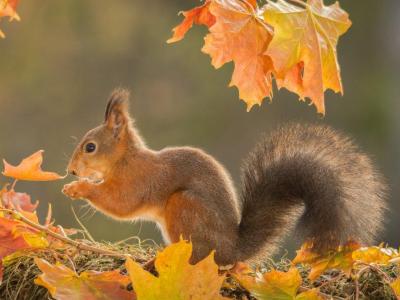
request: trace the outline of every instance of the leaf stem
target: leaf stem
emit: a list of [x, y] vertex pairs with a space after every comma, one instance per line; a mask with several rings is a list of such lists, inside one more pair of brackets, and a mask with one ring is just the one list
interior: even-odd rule
[[301, 0], [285, 0], [288, 2], [292, 2], [296, 4], [306, 8], [307, 6], [308, 8], [308, 4], [305, 2]]
[[251, 10], [253, 15], [256, 15], [256, 12], [253, 6], [246, 0], [242, 0], [242, 2], [246, 4]]
[[18, 179], [14, 179], [13, 184], [12, 182], [11, 189], [9, 190], [13, 191], [15, 188], [16, 182], [17, 184]]
[[90, 233], [80, 220], [77, 215], [73, 207], [71, 205], [71, 209], [76, 220], [83, 230], [83, 231], [87, 236], [90, 241], [94, 243], [95, 243], [95, 241], [91, 234]]

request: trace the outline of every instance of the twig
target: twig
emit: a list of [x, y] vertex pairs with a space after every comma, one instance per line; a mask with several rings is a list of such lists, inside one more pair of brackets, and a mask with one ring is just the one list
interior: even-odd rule
[[359, 278], [360, 278], [363, 273], [367, 270], [369, 270], [369, 266], [370, 265], [366, 266], [360, 270], [354, 275], [355, 291], [355, 300], [359, 300], [360, 294]]
[[75, 273], [77, 273], [77, 271], [74, 263], [71, 258], [67, 255], [65, 255], [65, 256], [70, 263], [72, 268]]
[[355, 300], [359, 300], [360, 292], [359, 281], [357, 276], [355, 279]]
[[388, 261], [391, 263], [400, 263], [400, 257], [396, 257], [394, 258]]
[[13, 191], [18, 180], [16, 179], [14, 179], [13, 184], [12, 182], [11, 189], [9, 190]]
[[131, 240], [137, 240], [138, 244], [141, 244], [141, 241], [139, 237], [137, 236], [131, 236], [127, 238], [116, 242], [115, 241], [114, 245], [119, 245], [124, 244]]
[[[375, 271], [380, 274], [383, 278], [385, 283], [390, 286], [391, 282], [392, 284], [393, 279], [389, 277], [390, 276], [377, 267], [371, 264], [360, 262], [357, 263], [366, 266], [357, 273], [360, 274], [366, 270], [367, 269], [371, 269]], [[396, 294], [393, 288], [392, 289], [394, 294]], [[398, 299], [400, 299], [399, 297]]]
[[392, 280], [387, 274], [377, 267], [371, 264], [366, 263], [362, 262], [357, 262], [357, 264], [362, 265], [363, 265], [367, 268], [360, 269], [362, 270], [358, 273], [360, 274], [361, 271], [364, 271], [364, 269], [368, 269], [369, 268], [375, 271], [380, 274], [384, 278], [387, 283], [390, 283]]
[[50, 202], [48, 205], [48, 209], [45, 221], [45, 226], [49, 226], [51, 223], [52, 211], [52, 207]]
[[39, 231], [44, 232], [50, 236], [75, 247], [79, 250], [83, 250], [93, 252], [104, 255], [118, 257], [126, 258], [127, 256], [132, 257], [128, 254], [122, 254], [114, 251], [102, 249], [82, 243], [78, 241], [70, 239], [71, 238], [66, 237], [54, 232], [47, 228], [30, 220], [21, 214], [14, 210], [10, 209], [0, 208], [0, 210], [13, 216], [19, 220], [25, 223]]
[[340, 273], [338, 275], [323, 283], [319, 286], [318, 285], [319, 290], [320, 288], [333, 283], [344, 276], [345, 276], [344, 274]]
[[79, 219], [73, 207], [71, 205], [71, 209], [76, 220], [83, 230], [83, 231], [87, 236], [91, 242], [95, 243], [95, 241], [91, 234], [90, 233], [87, 229]]

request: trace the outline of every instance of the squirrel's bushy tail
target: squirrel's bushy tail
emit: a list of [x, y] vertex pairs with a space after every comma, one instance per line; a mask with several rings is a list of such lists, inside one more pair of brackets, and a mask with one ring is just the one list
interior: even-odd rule
[[239, 260], [245, 260], [261, 254], [271, 255], [288, 231], [294, 227], [300, 229], [305, 239], [313, 240], [316, 250], [325, 251], [351, 239], [364, 243], [371, 243], [381, 228], [386, 204], [384, 198], [386, 187], [380, 174], [376, 171], [369, 158], [356, 147], [350, 139], [326, 126], [292, 124], [280, 128], [262, 141], [249, 156], [243, 168], [242, 216], [239, 228]]

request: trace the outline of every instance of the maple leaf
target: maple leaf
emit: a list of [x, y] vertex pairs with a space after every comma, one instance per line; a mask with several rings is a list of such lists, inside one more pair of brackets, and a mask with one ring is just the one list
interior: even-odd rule
[[360, 248], [359, 244], [354, 242], [350, 242], [343, 246], [339, 246], [336, 251], [331, 251], [325, 254], [321, 254], [314, 252], [312, 243], [304, 243], [300, 250], [297, 251], [297, 256], [293, 259], [292, 263], [295, 264], [301, 263], [311, 265], [311, 271], [309, 275], [309, 280], [314, 280], [318, 277], [324, 272], [329, 269], [339, 269], [349, 274], [353, 267], [354, 261], [352, 255], [354, 251]]
[[0, 217], [0, 284], [2, 280], [3, 258], [13, 253], [18, 250], [28, 248], [29, 246], [28, 244], [22, 236], [13, 234], [13, 226], [15, 226], [14, 221], [9, 220], [1, 216]]
[[[9, 17], [10, 19], [10, 21], [15, 20], [19, 21], [20, 19], [16, 11], [16, 8], [18, 4], [19, 0], [0, 0], [0, 18], [5, 17]], [[0, 30], [0, 37], [4, 38], [5, 37], [4, 33]]]
[[125, 289], [130, 282], [127, 276], [120, 274], [119, 270], [103, 272], [91, 271], [85, 271], [78, 275], [75, 271], [58, 262], [54, 265], [40, 258], [35, 258], [35, 263], [43, 273], [35, 279], [35, 284], [43, 286], [47, 288], [53, 298], [60, 300], [66, 299], [67, 300], [74, 299], [78, 300], [113, 299], [135, 299], [135, 294]]
[[347, 13], [339, 7], [338, 3], [326, 7], [321, 0], [309, 0], [299, 5], [294, 5], [282, 0], [275, 2], [269, 1], [264, 8], [264, 20], [274, 28], [274, 35], [265, 54], [271, 57], [274, 67], [279, 87], [284, 87], [298, 94], [302, 99], [309, 97], [319, 113], [325, 114], [324, 97], [324, 91], [328, 89], [344, 94], [340, 76], [340, 69], [337, 59], [336, 49], [338, 38], [350, 28], [351, 24]]
[[287, 272], [284, 272], [273, 270], [263, 274], [257, 273], [255, 277], [248, 274], [250, 270], [245, 268], [239, 270], [234, 272], [233, 275], [239, 282], [246, 289], [256, 298], [262, 300], [272, 299], [291, 300], [317, 300], [322, 299], [318, 294], [317, 290], [313, 289], [299, 294], [297, 294], [302, 282], [302, 279], [297, 268], [293, 267]]
[[210, 33], [206, 35], [204, 47], [202, 49], [203, 52], [210, 55], [212, 60], [211, 63], [215, 68], [219, 68], [226, 63], [234, 61], [234, 70], [230, 86], [236, 86], [239, 91], [239, 97], [247, 103], [248, 111], [255, 104], [260, 104], [265, 97], [271, 97], [272, 93], [272, 63], [269, 57], [264, 54], [272, 38], [272, 30], [263, 20], [260, 16], [260, 11], [255, 1], [227, 0], [214, 0], [210, 2], [209, 7], [211, 14], [215, 16], [215, 24], [209, 28]]
[[363, 262], [364, 263], [372, 263], [386, 265], [390, 263], [392, 259], [393, 259], [399, 256], [399, 252], [395, 249], [390, 248], [386, 248], [375, 246], [371, 246], [373, 247], [363, 247], [353, 252], [352, 257], [354, 260]]
[[192, 251], [192, 244], [182, 240], [180, 242], [170, 245], [156, 255], [155, 266], [159, 276], [157, 277], [146, 271], [137, 263], [128, 258], [126, 264], [127, 269], [135, 290], [138, 300], [177, 299], [185, 300], [220, 299], [226, 299], [219, 294], [220, 288], [225, 277], [218, 274], [218, 267], [214, 261], [214, 254], [212, 253], [206, 258], [195, 265], [189, 263]]
[[173, 43], [182, 40], [189, 29], [195, 24], [200, 25], [204, 25], [208, 27], [212, 26], [215, 22], [215, 17], [211, 14], [209, 10], [210, 0], [207, 0], [203, 5], [199, 6], [187, 11], [179, 12], [184, 16], [184, 20], [177, 26], [173, 30], [173, 36], [167, 40], [167, 43]]
[[21, 160], [23, 161], [17, 166], [13, 166], [9, 164], [4, 160], [3, 161], [4, 165], [4, 169], [3, 174], [5, 176], [14, 178], [19, 180], [34, 181], [48, 181], [55, 180], [63, 178], [63, 177], [53, 172], [45, 172], [41, 170], [41, 165], [43, 160], [42, 153], [45, 151], [40, 150], [25, 159]]
[[39, 232], [28, 226], [20, 221], [11, 219], [6, 217], [3, 213], [0, 213], [0, 281], [1, 283], [2, 266], [5, 258], [16, 253], [16, 252], [27, 249], [35, 249], [44, 248], [48, 246], [48, 242]]
[[320, 296], [320, 295], [317, 290], [318, 289], [312, 289], [308, 291], [306, 291], [301, 293], [296, 296], [295, 300], [323, 300], [324, 298]]

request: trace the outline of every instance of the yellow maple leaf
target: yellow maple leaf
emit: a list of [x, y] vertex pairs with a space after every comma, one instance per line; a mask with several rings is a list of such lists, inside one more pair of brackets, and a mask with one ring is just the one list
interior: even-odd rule
[[239, 97], [247, 103], [248, 111], [255, 104], [261, 104], [264, 97], [272, 97], [272, 64], [270, 58], [264, 54], [272, 38], [272, 29], [262, 20], [256, 1], [226, 0], [213, 0], [210, 4], [209, 10], [215, 17], [215, 24], [209, 28], [210, 33], [206, 35], [204, 47], [202, 49], [203, 52], [210, 55], [212, 60], [211, 63], [215, 68], [219, 68], [226, 63], [233, 61], [235, 66], [230, 86], [236, 86], [239, 91]]
[[302, 245], [301, 249], [297, 251], [297, 256], [293, 259], [292, 263], [295, 264], [301, 263], [311, 265], [311, 271], [309, 275], [309, 280], [314, 280], [318, 277], [324, 272], [329, 269], [339, 269], [349, 274], [353, 267], [355, 261], [352, 256], [354, 251], [360, 248], [359, 244], [354, 242], [350, 242], [345, 245], [338, 247], [337, 251], [331, 251], [325, 254], [320, 254], [315, 252], [311, 243], [306, 243]]
[[400, 300], [400, 278], [397, 279], [390, 284], [390, 285], [392, 288], [398, 300], [399, 298]]
[[43, 159], [42, 153], [45, 151], [40, 150], [25, 159], [21, 160], [23, 161], [17, 166], [13, 166], [8, 163], [3, 159], [4, 166], [4, 170], [2, 174], [5, 176], [14, 178], [19, 180], [34, 181], [48, 181], [55, 180], [63, 178], [63, 177], [53, 172], [45, 172], [41, 170], [41, 166]]
[[374, 246], [370, 247], [363, 247], [353, 252], [352, 256], [354, 260], [360, 261], [366, 263], [372, 263], [386, 265], [390, 263], [392, 259], [393, 259], [399, 256], [399, 252], [395, 249], [391, 248], [385, 248], [377, 246]]
[[322, 299], [316, 290], [314, 289], [298, 294], [302, 281], [300, 274], [297, 268], [293, 267], [287, 272], [283, 272], [275, 270], [270, 271], [261, 275], [258, 272], [255, 277], [248, 274], [248, 269], [244, 268], [239, 269], [239, 272], [234, 272], [233, 275], [239, 282], [246, 289], [256, 298], [260, 300], [280, 299], [281, 300], [317, 300]]
[[292, 4], [282, 0], [275, 2], [269, 1], [265, 7], [264, 20], [274, 28], [274, 35], [265, 54], [272, 58], [278, 85], [296, 93], [303, 99], [309, 97], [319, 113], [325, 114], [324, 93], [327, 89], [343, 93], [336, 48], [339, 37], [347, 31], [351, 25], [348, 14], [340, 8], [338, 3], [326, 7], [321, 0], [309, 0], [298, 5]]
[[195, 265], [189, 263], [192, 251], [192, 244], [182, 240], [178, 242], [167, 247], [161, 252], [156, 255], [155, 266], [159, 276], [157, 277], [142, 269], [140, 265], [128, 258], [126, 263], [126, 267], [133, 284], [138, 300], [178, 299], [185, 300], [189, 300], [226, 299], [219, 294], [222, 283], [225, 277], [218, 274], [218, 267], [215, 263], [213, 253]]

